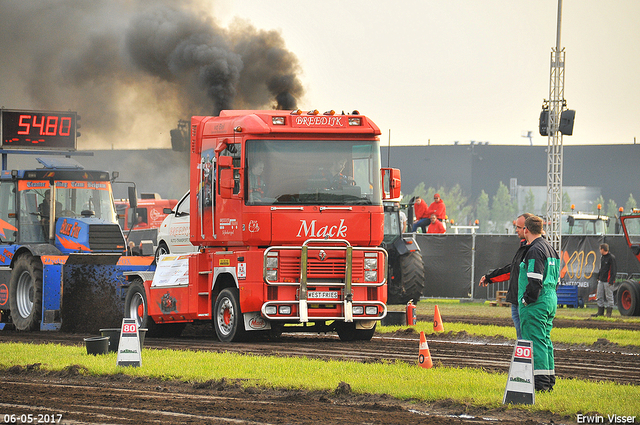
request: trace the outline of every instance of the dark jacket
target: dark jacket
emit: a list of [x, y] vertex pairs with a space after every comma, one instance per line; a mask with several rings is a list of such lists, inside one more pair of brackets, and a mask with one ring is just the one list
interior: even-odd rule
[[598, 275], [598, 280], [603, 282], [607, 282], [614, 285], [617, 272], [617, 264], [615, 256], [609, 252], [601, 257], [601, 262], [600, 269]]
[[501, 282], [509, 280], [509, 286], [505, 301], [517, 305], [518, 303], [518, 288], [519, 266], [526, 254], [529, 248], [525, 239], [523, 239], [511, 263], [501, 268], [491, 270], [484, 275], [488, 283], [492, 283]]

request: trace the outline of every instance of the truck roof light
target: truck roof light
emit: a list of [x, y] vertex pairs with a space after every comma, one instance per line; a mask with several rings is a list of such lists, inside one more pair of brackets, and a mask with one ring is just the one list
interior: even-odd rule
[[297, 109], [292, 111], [291, 110], [291, 115], [301, 115], [302, 113], [303, 112], [299, 109]]
[[318, 115], [319, 113], [320, 112], [316, 109], [312, 110], [311, 110], [306, 113], [309, 115]]
[[272, 124], [275, 125], [284, 125], [285, 123], [285, 117], [279, 116], [276, 116], [272, 117]]
[[360, 112], [357, 110], [353, 110], [352, 115], [360, 115]]
[[335, 115], [335, 111], [334, 110], [331, 110], [324, 112], [323, 116], [324, 115], [331, 115], [331, 116]]
[[242, 132], [242, 127], [240, 126], [238, 126], [234, 128], [234, 131], [237, 132]]
[[352, 126], [360, 126], [362, 125], [362, 121], [360, 117], [350, 117], [348, 121], [349, 125]]

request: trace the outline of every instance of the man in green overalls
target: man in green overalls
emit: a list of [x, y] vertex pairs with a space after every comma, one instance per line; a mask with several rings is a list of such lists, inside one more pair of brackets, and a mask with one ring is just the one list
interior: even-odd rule
[[522, 339], [533, 341], [534, 378], [536, 391], [551, 391], [555, 383], [554, 358], [553, 347], [550, 336], [557, 305], [556, 287], [559, 281], [560, 269], [560, 260], [558, 254], [548, 241], [541, 237], [543, 221], [540, 217], [533, 216], [526, 219], [524, 234], [527, 241], [530, 246], [520, 266], [518, 285], [519, 310], [521, 323]]

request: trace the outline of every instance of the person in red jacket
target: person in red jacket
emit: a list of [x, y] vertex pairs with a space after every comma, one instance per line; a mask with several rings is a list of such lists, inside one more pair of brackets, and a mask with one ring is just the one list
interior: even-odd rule
[[414, 212], [415, 220], [412, 227], [412, 232], [416, 232], [418, 228], [421, 228], [423, 233], [426, 233], [426, 229], [429, 224], [429, 220], [430, 214], [428, 214], [428, 207], [426, 203], [423, 199], [418, 196], [416, 196], [414, 200]]
[[444, 233], [447, 231], [446, 230], [443, 223], [437, 219], [435, 213], [432, 213], [430, 217], [431, 223], [428, 227], [427, 232], [428, 233]]
[[427, 216], [430, 216], [432, 213], [436, 215], [437, 220], [438, 220], [444, 225], [446, 218], [446, 208], [445, 204], [437, 192], [434, 196], [434, 201], [429, 206], [427, 212]]

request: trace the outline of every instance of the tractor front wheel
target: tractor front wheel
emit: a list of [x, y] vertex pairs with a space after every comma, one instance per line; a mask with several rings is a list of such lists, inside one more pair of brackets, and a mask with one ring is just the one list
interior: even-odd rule
[[16, 259], [11, 275], [9, 287], [9, 300], [12, 320], [17, 330], [22, 331], [34, 331], [39, 329], [42, 313], [43, 268], [40, 258], [28, 254], [22, 255]]

